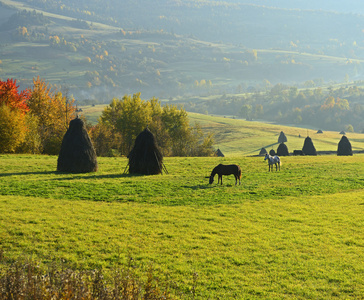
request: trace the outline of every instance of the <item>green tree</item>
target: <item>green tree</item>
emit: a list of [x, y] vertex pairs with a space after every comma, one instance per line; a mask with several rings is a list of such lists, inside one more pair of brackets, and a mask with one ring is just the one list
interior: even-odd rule
[[[159, 100], [155, 98], [145, 101], [140, 98], [140, 92], [132, 96], [126, 95], [121, 99], [114, 98], [108, 107], [105, 108], [99, 120], [98, 126], [106, 126], [103, 130], [111, 136], [111, 132], [116, 132], [120, 134], [121, 144], [120, 148], [121, 154], [128, 155], [138, 134], [148, 126], [153, 133], [164, 155], [180, 156], [203, 155], [207, 154], [212, 155], [212, 146], [213, 140], [211, 135], [204, 137], [200, 128], [196, 126], [191, 128], [186, 111], [173, 105], [167, 105], [162, 107]], [[104, 139], [103, 144], [106, 144], [105, 139], [111, 139], [104, 134]], [[95, 132], [100, 131], [101, 129], [95, 129]], [[98, 143], [96, 140], [96, 148]], [[99, 135], [94, 135], [94, 138]]]
[[252, 110], [252, 106], [249, 104], [244, 104], [241, 108], [239, 114], [242, 117], [248, 120], [252, 119], [251, 118]]
[[108, 107], [106, 107], [101, 116], [101, 121], [110, 125], [122, 135], [123, 143], [121, 146], [121, 150], [123, 154], [128, 154], [133, 146], [134, 141], [137, 136], [151, 121], [150, 108], [147, 103], [140, 98], [140, 92], [131, 96], [126, 94], [121, 100], [114, 98]]
[[173, 156], [187, 156], [189, 152], [190, 144], [190, 135], [191, 135], [188, 116], [186, 111], [175, 106], [171, 105], [167, 105], [163, 107], [162, 117], [162, 121], [164, 125], [165, 130], [167, 131], [171, 141], [171, 150]]
[[91, 128], [89, 133], [98, 157], [99, 156], [105, 156], [110, 157], [115, 156], [115, 154], [120, 152], [120, 148], [122, 143], [122, 139], [120, 134], [116, 130], [112, 130], [112, 127], [100, 122]]

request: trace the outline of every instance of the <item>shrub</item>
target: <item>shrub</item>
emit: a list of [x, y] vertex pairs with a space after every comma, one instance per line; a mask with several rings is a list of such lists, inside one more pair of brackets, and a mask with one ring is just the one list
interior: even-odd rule
[[[67, 268], [63, 265], [51, 264], [47, 270], [42, 269], [36, 262], [29, 260], [19, 260], [14, 263], [7, 264], [3, 261], [0, 262], [0, 299], [52, 299], [56, 300], [77, 299], [92, 300], [90, 299], [107, 300], [117, 300], [121, 299], [140, 300], [164, 300], [175, 299], [168, 291], [168, 283], [163, 290], [159, 285], [152, 268], [148, 269], [146, 282], [141, 281], [135, 274], [131, 267], [114, 271], [110, 279], [107, 279], [102, 270], [74, 270]], [[0, 260], [3, 260], [3, 255], [0, 250]]]

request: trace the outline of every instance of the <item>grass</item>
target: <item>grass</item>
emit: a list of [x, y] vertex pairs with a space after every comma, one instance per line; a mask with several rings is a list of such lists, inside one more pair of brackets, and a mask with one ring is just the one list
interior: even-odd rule
[[[130, 256], [141, 277], [151, 265], [158, 274], [171, 281], [174, 293], [185, 299], [283, 299], [337, 299], [360, 298], [364, 292], [364, 281], [361, 275], [364, 270], [362, 228], [364, 224], [363, 212], [364, 202], [364, 155], [349, 157], [324, 156], [314, 157], [284, 157], [281, 172], [268, 173], [262, 157], [196, 158], [164, 158], [169, 174], [154, 176], [131, 176], [123, 173], [127, 162], [126, 158], [99, 158], [99, 172], [90, 174], [62, 174], [55, 172], [57, 158], [52, 156], [2, 155], [0, 159], [0, 246], [9, 262], [24, 256], [38, 260], [47, 265], [55, 261], [62, 261], [73, 268], [84, 269], [102, 268], [107, 273], [114, 268], [128, 264]], [[208, 185], [206, 177], [218, 162], [239, 163], [243, 170], [242, 186], [234, 186], [234, 177], [224, 177], [224, 185]]]
[[[326, 131], [322, 134], [317, 134], [317, 129], [311, 129], [259, 122], [253, 122], [237, 119], [192, 113], [188, 113], [191, 123], [197, 122], [201, 124], [205, 131], [214, 133], [215, 143], [215, 147], [220, 149], [224, 154], [231, 155], [257, 155], [262, 147], [265, 147], [268, 151], [273, 148], [276, 151], [278, 147], [278, 138], [281, 131], [285, 133], [287, 140], [286, 144], [290, 153], [293, 153], [293, 150], [301, 150], [304, 144], [304, 139], [308, 136], [310, 136], [317, 151], [337, 151], [338, 144], [342, 136], [339, 132]], [[353, 150], [364, 150], [364, 134], [360, 133], [348, 133], [346, 134], [351, 144]]]

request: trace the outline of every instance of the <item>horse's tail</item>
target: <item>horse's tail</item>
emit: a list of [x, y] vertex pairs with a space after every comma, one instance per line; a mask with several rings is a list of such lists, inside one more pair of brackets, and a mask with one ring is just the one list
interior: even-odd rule
[[277, 156], [278, 160], [279, 167], [280, 166], [282, 166], [282, 162], [280, 158], [280, 157]]
[[238, 166], [238, 174], [239, 180], [240, 180], [242, 176], [242, 172], [240, 166]]

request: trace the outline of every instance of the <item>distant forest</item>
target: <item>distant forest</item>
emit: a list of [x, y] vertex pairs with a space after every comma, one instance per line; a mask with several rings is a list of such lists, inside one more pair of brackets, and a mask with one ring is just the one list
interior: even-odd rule
[[299, 126], [309, 126], [313, 128], [328, 130], [334, 130], [351, 132], [355, 131], [364, 133], [364, 105], [363, 101], [364, 93], [364, 89], [356, 86], [344, 86], [340, 88], [335, 88], [330, 87], [326, 89], [319, 88], [309, 88], [300, 90], [295, 87], [278, 84], [262, 91], [257, 90], [250, 93], [230, 95], [223, 95], [220, 97], [206, 97], [204, 101], [202, 97], [188, 102], [184, 102], [184, 106], [186, 110], [201, 113], [223, 115], [244, 118], [248, 120], [264, 120], [274, 122], [281, 124], [289, 124]]

